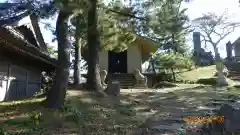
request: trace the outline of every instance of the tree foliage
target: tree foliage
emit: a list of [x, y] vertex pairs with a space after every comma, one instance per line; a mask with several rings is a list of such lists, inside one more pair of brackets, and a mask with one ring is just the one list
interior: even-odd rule
[[[11, 3], [15, 5], [14, 8], [9, 8], [5, 11], [13, 12], [11, 13], [17, 14], [22, 11], [18, 11], [21, 10], [27, 10], [39, 16], [40, 18], [45, 19], [46, 19], [53, 16], [58, 10], [55, 6], [53, 0], [21, 0], [8, 0], [6, 4]], [[15, 8], [19, 9], [19, 10], [14, 10]], [[5, 14], [8, 15], [10, 14]]]
[[159, 61], [158, 66], [160, 66], [164, 68], [168, 68], [181, 69], [191, 69], [194, 63], [192, 59], [191, 60], [191, 56], [187, 55], [184, 55], [180, 53], [171, 51], [172, 52], [163, 52], [155, 54], [153, 57], [155, 60], [155, 61]]
[[[100, 16], [102, 17], [98, 19], [98, 28], [100, 36], [100, 40], [101, 44], [100, 49], [103, 50], [113, 50], [119, 52], [126, 50], [129, 44], [130, 45], [135, 39], [135, 33], [130, 29], [125, 28], [121, 27], [120, 23], [117, 19], [117, 16], [111, 15], [109, 14], [111, 13], [106, 13], [106, 10], [103, 8], [99, 8], [98, 12], [98, 16]], [[81, 14], [82, 22], [81, 20], [80, 24], [76, 24], [76, 18], [72, 18], [71, 22], [75, 28], [74, 28], [72, 32], [75, 33], [76, 27], [76, 25], [81, 25], [79, 26], [81, 29], [79, 34], [81, 35], [83, 44], [82, 43], [83, 47], [87, 47], [86, 44], [86, 36], [87, 28], [86, 24], [87, 24], [86, 16], [82, 15]]]
[[[53, 87], [49, 92], [47, 98], [48, 107], [57, 108], [62, 107], [66, 93], [69, 74], [70, 60], [70, 48], [68, 40], [69, 33], [74, 35], [74, 28], [68, 27], [68, 20], [80, 15], [82, 16], [82, 22], [74, 24], [74, 20], [71, 22], [76, 26], [80, 25], [81, 29], [82, 39], [86, 39], [87, 43], [89, 57], [88, 62], [88, 80], [90, 89], [97, 91], [101, 90], [101, 82], [99, 72], [99, 52], [101, 49], [112, 50], [119, 52], [127, 49], [135, 39], [137, 34], [146, 36], [159, 42], [163, 45], [170, 45], [177, 52], [181, 52], [179, 47], [184, 45], [185, 39], [183, 38], [186, 31], [185, 23], [186, 25], [186, 17], [183, 10], [181, 13], [179, 10], [181, 0], [176, 2], [167, 0], [159, 1], [153, 1], [153, 3], [142, 1], [134, 1], [133, 4], [125, 5], [116, 1], [112, 1], [107, 5], [102, 2], [104, 1], [94, 0], [50, 0], [46, 1], [32, 0], [26, 0], [18, 2], [31, 7], [29, 11], [37, 15], [39, 18], [48, 17], [54, 13], [58, 12], [59, 14], [56, 24], [56, 34], [58, 42], [58, 61], [60, 66], [57, 68], [56, 77], [56, 82]], [[170, 62], [165, 62], [165, 66], [184, 67], [180, 61], [184, 61], [186, 66], [187, 61], [176, 53], [168, 53], [167, 57], [157, 57]], [[150, 14], [149, 11], [154, 9], [159, 8], [155, 14]], [[168, 59], [175, 55], [178, 62], [173, 62], [173, 59]], [[20, 0], [12, 0], [16, 2]]]
[[48, 48], [47, 48], [49, 53], [51, 57], [56, 58], [57, 58], [57, 52], [56, 48], [55, 50], [53, 46], [48, 46]]
[[142, 21], [139, 23], [137, 25], [138, 30], [141, 31], [142, 35], [145, 35], [158, 42], [162, 45], [158, 47], [160, 47], [165, 50], [173, 50], [184, 53], [187, 49], [185, 36], [190, 32], [190, 28], [188, 16], [186, 14], [186, 10], [188, 9], [180, 9], [181, 4], [182, 0], [178, 0], [174, 1], [162, 1], [158, 2], [155, 4], [146, 4], [144, 8], [145, 9], [149, 9], [145, 12], [145, 16], [146, 20]]

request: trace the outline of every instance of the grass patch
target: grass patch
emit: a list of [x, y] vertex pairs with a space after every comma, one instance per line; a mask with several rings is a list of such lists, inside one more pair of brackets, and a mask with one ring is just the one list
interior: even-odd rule
[[[131, 135], [140, 130], [139, 127], [151, 116], [160, 113], [176, 113], [178, 114], [183, 113], [182, 108], [193, 109], [195, 108], [187, 108], [192, 105], [193, 102], [202, 100], [208, 103], [212, 98], [217, 97], [222, 98], [213, 87], [207, 86], [194, 86], [196, 87], [186, 88], [181, 88], [168, 93], [161, 93], [154, 90], [145, 91], [137, 90], [131, 93], [126, 91], [122, 92], [119, 97], [114, 97], [100, 98], [96, 95], [85, 91], [74, 91], [72, 90], [68, 92], [66, 103], [61, 109], [57, 110], [47, 109], [41, 106], [41, 102], [45, 98], [33, 98], [20, 101], [4, 102], [0, 103], [0, 134], [9, 135], [17, 134], [32, 135], [86, 135], [90, 134], [97, 135]], [[235, 93], [239, 93], [237, 89], [232, 88], [225, 92], [227, 95]], [[196, 99], [190, 101], [191, 97]], [[200, 104], [195, 105], [200, 107]]]
[[[214, 76], [216, 71], [215, 65], [213, 65], [211, 66], [202, 67], [195, 69], [194, 69], [190, 71], [182, 72], [177, 74], [177, 78], [180, 80], [186, 81], [190, 81], [195, 82], [200, 84], [211, 85], [216, 85], [216, 77]], [[227, 82], [229, 83], [229, 87], [231, 87], [239, 83], [235, 81], [234, 81], [229, 78], [227, 78]]]
[[216, 85], [217, 83], [217, 82], [215, 77], [210, 77], [212, 78], [201, 78], [196, 81], [196, 83], [200, 84], [209, 85]]
[[215, 65], [211, 66], [201, 67], [200, 68], [194, 69], [190, 71], [182, 72], [178, 74], [178, 78], [180, 78], [182, 80], [192, 81], [196, 82], [199, 78], [208, 78], [214, 76], [216, 69], [215, 70]]
[[[41, 106], [41, 102], [45, 98], [33, 98], [20, 101], [4, 102], [0, 103], [0, 134], [9, 135], [17, 134], [32, 135], [86, 135], [90, 134], [99, 135], [131, 135], [136, 133], [141, 125], [151, 116], [160, 113], [173, 113], [181, 114], [184, 107], [188, 110], [195, 108], [188, 108], [195, 101], [202, 101], [207, 104], [211, 99], [216, 98], [222, 99], [222, 93], [218, 94], [218, 88], [207, 86], [198, 86], [192, 85], [196, 87], [186, 88], [180, 88], [168, 93], [161, 93], [154, 90], [145, 91], [137, 90], [131, 93], [126, 91], [122, 92], [119, 97], [113, 97], [101, 98], [91, 93], [84, 91], [76, 91], [72, 90], [68, 92], [66, 103], [61, 109], [57, 110], [47, 109]], [[223, 94], [226, 96], [239, 93], [237, 88], [231, 88]], [[195, 102], [196, 106], [201, 106], [200, 102]]]
[[93, 134], [102, 135], [110, 135], [114, 134], [125, 135], [130, 135], [137, 131], [138, 126], [143, 123], [146, 117], [140, 117], [140, 112], [135, 109], [143, 103], [138, 101], [134, 96], [124, 95], [117, 97], [100, 98], [92, 94], [87, 92], [83, 92], [79, 91], [80, 94], [73, 93], [68, 96], [65, 106], [61, 109], [57, 110], [53, 110], [42, 107], [41, 102], [45, 98], [36, 98], [28, 99], [20, 101], [4, 102], [1, 103], [0, 114], [0, 125], [2, 128], [0, 134], [8, 133], [7, 135], [17, 134], [21, 133], [27, 135], [39, 135], [37, 134], [46, 135], [59, 135], [57, 134], [66, 135], [76, 134], [81, 135]]

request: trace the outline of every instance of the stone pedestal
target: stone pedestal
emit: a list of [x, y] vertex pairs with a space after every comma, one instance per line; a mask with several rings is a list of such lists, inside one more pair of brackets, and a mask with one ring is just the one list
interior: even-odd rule
[[228, 86], [227, 78], [222, 74], [219, 74], [217, 77], [216, 81], [217, 81], [218, 86]]
[[109, 82], [108, 85], [108, 86], [105, 92], [107, 92], [105, 93], [109, 95], [118, 96], [120, 93], [120, 82], [118, 81], [111, 81], [113, 82]]
[[231, 60], [232, 56], [233, 44], [232, 45], [230, 41], [226, 44], [226, 48], [227, 58], [229, 60]]
[[223, 62], [219, 60], [219, 61], [216, 62], [216, 66], [217, 72], [218, 72], [216, 81], [217, 81], [218, 86], [228, 86], [227, 78], [225, 77], [223, 71], [224, 67]]
[[139, 80], [139, 84], [135, 85], [134, 88], [148, 88], [147, 84], [146, 84], [145, 80]]

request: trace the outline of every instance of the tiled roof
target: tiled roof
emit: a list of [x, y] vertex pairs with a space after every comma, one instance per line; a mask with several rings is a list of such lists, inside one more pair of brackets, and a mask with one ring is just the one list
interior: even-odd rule
[[51, 64], [57, 66], [57, 60], [53, 58], [51, 58], [48, 54], [41, 51], [40, 50], [37, 46], [31, 43], [26, 39], [22, 33], [14, 28], [9, 26], [5, 26], [7, 27], [0, 27], [0, 31], [1, 35], [5, 35], [4, 36], [0, 36], [0, 40], [2, 41], [8, 46], [12, 48], [18, 49], [18, 50], [20, 49], [22, 53], [26, 53], [30, 55], [32, 57], [34, 57], [40, 60], [44, 61], [48, 63], [53, 63]]

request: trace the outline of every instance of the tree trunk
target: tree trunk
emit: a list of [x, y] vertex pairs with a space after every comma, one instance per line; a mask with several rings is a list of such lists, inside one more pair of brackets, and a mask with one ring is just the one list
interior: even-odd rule
[[171, 68], [171, 70], [173, 78], [173, 82], [176, 82], [176, 76], [173, 68]]
[[88, 89], [90, 90], [99, 91], [103, 90], [103, 88], [102, 86], [99, 71], [100, 73], [99, 64], [99, 60], [100, 42], [100, 37], [97, 27], [98, 16], [97, 13], [97, 0], [90, 0], [91, 4], [91, 8], [88, 13], [88, 28], [87, 39], [89, 52], [88, 55], [88, 75], [87, 79]]
[[47, 47], [46, 45], [43, 37], [38, 23], [38, 18], [39, 20], [38, 15], [37, 17], [34, 13], [30, 15], [30, 18], [33, 29], [35, 34], [36, 38], [37, 41], [39, 46], [40, 46], [41, 51], [48, 53], [46, 52], [48, 52]]
[[155, 67], [155, 65], [154, 61], [151, 61], [151, 63], [152, 69], [154, 74], [157, 74]]
[[[172, 36], [172, 40], [173, 50], [175, 54], [179, 51], [178, 50], [175, 43], [175, 37], [173, 33]], [[176, 76], [173, 68], [171, 66], [171, 70], [173, 78], [173, 82], [176, 82]]]
[[80, 25], [80, 18], [81, 20], [80, 16], [77, 16], [76, 30], [75, 37], [76, 42], [75, 45], [75, 54], [74, 69], [74, 84], [77, 86], [79, 86], [81, 82], [80, 64], [81, 56], [81, 37], [80, 33], [81, 35], [80, 30], [81, 30]]
[[59, 67], [57, 68], [56, 75], [56, 81], [53, 87], [49, 90], [46, 101], [46, 104], [48, 108], [60, 108], [64, 103], [65, 98], [68, 85], [69, 72], [70, 66], [70, 46], [68, 40], [68, 20], [71, 13], [62, 11], [60, 11], [57, 20], [56, 25], [56, 29], [58, 45], [58, 61]]

